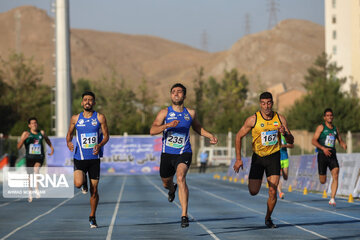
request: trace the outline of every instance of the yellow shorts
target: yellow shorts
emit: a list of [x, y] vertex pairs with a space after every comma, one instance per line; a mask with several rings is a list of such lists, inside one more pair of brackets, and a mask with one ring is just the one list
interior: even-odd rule
[[281, 169], [286, 168], [290, 167], [289, 166], [289, 159], [283, 159], [285, 160], [281, 160]]

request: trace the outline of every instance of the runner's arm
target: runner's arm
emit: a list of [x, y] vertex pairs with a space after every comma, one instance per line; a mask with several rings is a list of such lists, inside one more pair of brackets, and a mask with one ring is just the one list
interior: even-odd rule
[[319, 149], [323, 150], [327, 148], [323, 146], [318, 142], [318, 140], [319, 139], [321, 132], [322, 132], [324, 128], [323, 125], [319, 125], [316, 129], [316, 130], [312, 139], [312, 144]]
[[323, 125], [319, 125], [316, 130], [312, 139], [312, 144], [319, 149], [321, 149], [327, 157], [331, 156], [330, 148], [325, 147], [321, 145], [318, 141], [319, 138], [322, 131], [323, 131], [324, 127]]
[[73, 115], [70, 121], [70, 124], [68, 132], [66, 137], [67, 145], [70, 151], [73, 151], [74, 149], [73, 143], [72, 143], [74, 128], [75, 130], [75, 125], [78, 119], [79, 115], [79, 114], [77, 115]]
[[294, 144], [294, 138], [290, 131], [288, 127], [287, 122], [285, 117], [279, 114], [279, 117], [281, 121], [281, 126], [279, 130], [281, 134], [282, 133], [285, 138], [287, 143], [290, 144]]
[[164, 124], [164, 121], [166, 117], [167, 113], [167, 109], [162, 109], [158, 114], [155, 119], [151, 127], [150, 131], [150, 135], [156, 135], [161, 133], [166, 129], [172, 127], [176, 127], [179, 122], [179, 120], [175, 120], [166, 124]]
[[50, 140], [46, 134], [45, 135], [45, 131], [41, 130], [41, 134], [43, 135], [45, 141], [51, 149], [51, 152], [49, 154], [50, 156], [53, 155], [54, 151], [54, 149]]
[[347, 145], [346, 144], [342, 139], [340, 135], [340, 133], [338, 129], [337, 130], [337, 138], [341, 147], [345, 150], [347, 149]]
[[103, 136], [103, 138], [101, 142], [94, 146], [93, 153], [93, 155], [95, 155], [99, 154], [101, 147], [103, 147], [109, 140], [109, 135], [107, 123], [105, 115], [103, 114], [98, 113], [98, 119], [101, 125], [101, 129]]
[[241, 141], [243, 137], [247, 135], [255, 124], [256, 120], [256, 115], [252, 115], [246, 119], [244, 124], [240, 129], [236, 135], [235, 144], [236, 156], [236, 160], [234, 164], [233, 168], [235, 172], [239, 172], [240, 167], [242, 170], [243, 168], [243, 163], [241, 157]]
[[202, 136], [207, 137], [210, 141], [211, 144], [215, 144], [219, 141], [218, 140], [214, 135], [203, 128], [201, 124], [198, 120], [196, 114], [197, 113], [193, 110], [189, 110], [189, 112], [191, 115], [193, 119], [192, 123], [192, 127], [195, 132]]
[[20, 149], [23, 145], [26, 139], [29, 137], [30, 133], [28, 131], [24, 131], [21, 136], [19, 142], [17, 144], [17, 149]]

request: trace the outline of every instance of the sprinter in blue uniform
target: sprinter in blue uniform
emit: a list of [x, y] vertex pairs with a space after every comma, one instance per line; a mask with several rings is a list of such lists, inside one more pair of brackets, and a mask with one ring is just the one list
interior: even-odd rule
[[91, 92], [86, 92], [82, 94], [82, 99], [81, 106], [83, 107], [84, 111], [79, 114], [72, 116], [68, 132], [66, 137], [67, 145], [70, 151], [74, 152], [74, 146], [72, 142], [74, 129], [76, 129], [76, 143], [74, 155], [74, 183], [77, 188], [79, 188], [87, 182], [86, 173], [88, 173], [90, 181], [90, 200], [91, 210], [89, 218], [90, 226], [92, 228], [96, 228], [97, 226], [95, 214], [99, 199], [98, 190], [98, 185], [100, 174], [100, 159], [102, 156], [103, 146], [108, 142], [109, 138], [108, 129], [105, 116], [93, 110], [95, 104], [95, 95]]
[[[209, 138], [211, 144], [216, 144], [218, 140], [214, 135], [204, 129], [196, 118], [195, 110], [188, 109], [184, 107], [184, 101], [186, 97], [186, 89], [181, 83], [176, 83], [170, 90], [172, 105], [160, 111], [154, 121], [150, 130], [150, 135], [157, 135], [163, 132], [161, 161], [160, 166], [160, 174], [164, 187], [169, 190], [168, 195], [168, 201], [171, 202], [175, 199], [175, 194], [178, 184], [179, 188], [179, 200], [182, 208], [181, 227], [185, 228], [189, 226], [189, 221], [187, 213], [189, 192], [186, 182], [186, 175], [192, 160], [192, 154], [189, 131], [192, 125], [193, 130], [202, 136]], [[177, 185], [173, 182], [173, 178], [176, 172]]]

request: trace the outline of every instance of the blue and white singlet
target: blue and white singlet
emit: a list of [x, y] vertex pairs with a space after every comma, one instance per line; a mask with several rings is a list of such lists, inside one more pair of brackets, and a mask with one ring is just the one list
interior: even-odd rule
[[185, 106], [182, 112], [177, 112], [173, 110], [172, 106], [169, 106], [167, 115], [164, 121], [165, 124], [173, 121], [174, 120], [178, 120], [180, 121], [176, 127], [170, 128], [165, 129], [163, 133], [162, 146], [162, 152], [172, 154], [181, 154], [185, 152], [192, 152], [191, 148], [189, 131], [192, 124], [192, 118]]
[[74, 155], [74, 159], [79, 160], [85, 160], [98, 159], [102, 157], [103, 151], [102, 147], [98, 155], [93, 155], [93, 150], [95, 145], [96, 145], [102, 141], [103, 135], [101, 131], [101, 125], [98, 119], [98, 114], [95, 110], [90, 118], [85, 118], [82, 111], [80, 114], [78, 120], [75, 126], [76, 130], [76, 146]]

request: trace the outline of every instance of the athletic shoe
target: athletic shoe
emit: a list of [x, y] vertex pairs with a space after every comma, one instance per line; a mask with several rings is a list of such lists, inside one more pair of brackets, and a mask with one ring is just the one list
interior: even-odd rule
[[181, 227], [184, 228], [188, 227], [189, 225], [189, 220], [187, 216], [182, 216], [181, 219]]
[[86, 184], [84, 183], [81, 188], [81, 192], [84, 194], [87, 194], [88, 190], [87, 182]]
[[168, 201], [171, 202], [175, 199], [175, 193], [177, 188], [177, 184], [174, 184], [174, 191], [172, 192], [169, 191], [168, 194]]
[[29, 194], [28, 201], [30, 203], [31, 203], [33, 199], [31, 194]]
[[91, 217], [91, 215], [89, 218], [90, 228], [97, 228], [98, 227], [96, 221], [95, 217]]
[[284, 199], [284, 195], [285, 195], [282, 191], [280, 194], [279, 192], [279, 197], [282, 199]]
[[334, 199], [335, 198], [331, 198], [329, 202], [329, 205], [332, 206], [336, 207], [336, 203]]
[[277, 226], [272, 222], [271, 218], [270, 218], [266, 220], [265, 218], [265, 225], [269, 228], [277, 228]]

